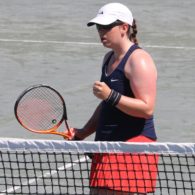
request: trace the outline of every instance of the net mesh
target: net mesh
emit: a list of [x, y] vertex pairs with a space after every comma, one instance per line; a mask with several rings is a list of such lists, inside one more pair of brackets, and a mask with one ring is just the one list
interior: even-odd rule
[[34, 140], [0, 139], [0, 194], [64, 194], [90, 194], [94, 195], [114, 194], [118, 195], [127, 194], [134, 195], [138, 194], [181, 195], [191, 195], [195, 194], [195, 144], [184, 144], [156, 143], [144, 144], [134, 143], [112, 142], [72, 142], [44, 140]]

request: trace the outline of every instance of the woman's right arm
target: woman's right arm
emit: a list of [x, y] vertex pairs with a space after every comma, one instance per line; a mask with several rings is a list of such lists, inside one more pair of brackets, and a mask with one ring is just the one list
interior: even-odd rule
[[100, 113], [101, 107], [101, 102], [97, 107], [95, 111], [89, 120], [84, 126], [84, 127], [80, 129], [75, 128], [74, 130], [73, 128], [73, 132], [75, 139], [82, 140], [89, 136], [95, 132], [97, 127]]

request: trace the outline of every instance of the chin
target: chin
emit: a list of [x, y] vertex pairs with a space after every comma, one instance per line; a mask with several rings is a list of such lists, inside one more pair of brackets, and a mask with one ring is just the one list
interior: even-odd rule
[[103, 46], [107, 48], [112, 48], [111, 45], [111, 44], [103, 42], [102, 41]]

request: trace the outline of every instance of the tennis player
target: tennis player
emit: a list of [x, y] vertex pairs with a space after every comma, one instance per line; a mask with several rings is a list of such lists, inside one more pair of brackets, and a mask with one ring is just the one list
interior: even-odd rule
[[[95, 141], [116, 141], [139, 142], [155, 142], [157, 138], [155, 131], [153, 116], [155, 105], [156, 94], [157, 72], [154, 62], [150, 55], [138, 45], [137, 34], [137, 27], [136, 22], [132, 15], [131, 11], [124, 5], [119, 3], [110, 3], [103, 6], [98, 12], [95, 18], [89, 21], [88, 26], [93, 26], [95, 25], [99, 34], [100, 40], [104, 47], [112, 49], [105, 55], [103, 62], [101, 80], [94, 83], [93, 88], [93, 92], [96, 97], [102, 100], [92, 116], [82, 129], [72, 129], [73, 137], [83, 139], [95, 132]], [[96, 188], [98, 188], [99, 194], [132, 194], [136, 193], [141, 194], [146, 194], [155, 190], [156, 176], [156, 161], [155, 156], [143, 156], [139, 157], [135, 155], [130, 157], [128, 156], [116, 160], [120, 162], [119, 166], [115, 163], [108, 165], [100, 162], [113, 161], [116, 159], [111, 155], [98, 156], [94, 155], [93, 162], [91, 171], [90, 182], [90, 186], [94, 188], [90, 194], [98, 194]], [[133, 170], [131, 166], [123, 167], [126, 161], [131, 161], [136, 165]], [[153, 166], [147, 166], [148, 160]], [[122, 170], [123, 174], [119, 173], [118, 169]]]

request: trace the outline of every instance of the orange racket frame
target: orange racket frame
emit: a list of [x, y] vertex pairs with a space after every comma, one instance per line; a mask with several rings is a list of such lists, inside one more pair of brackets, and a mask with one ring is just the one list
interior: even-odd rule
[[[46, 134], [53, 134], [63, 136], [64, 139], [69, 139], [71, 135], [70, 129], [67, 120], [67, 115], [65, 102], [63, 98], [59, 92], [53, 88], [47, 85], [46, 85], [38, 84], [40, 85], [35, 85], [31, 86], [22, 92], [20, 96], [17, 99], [15, 103], [14, 110], [15, 116], [17, 120], [21, 125], [22, 126], [26, 129], [30, 131], [35, 133]], [[51, 90], [57, 94], [61, 100], [62, 102], [63, 110], [64, 112], [60, 121], [53, 127], [49, 129], [43, 129], [41, 130], [33, 129], [24, 124], [18, 115], [18, 112], [17, 112], [20, 102], [25, 95], [32, 90], [37, 88], [41, 88], [42, 87], [47, 88]], [[57, 130], [64, 120], [66, 128], [68, 131], [68, 133], [62, 132], [58, 132]]]

